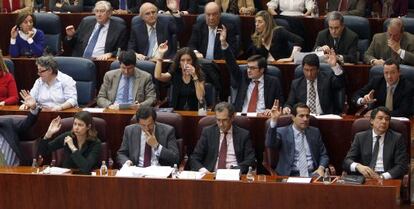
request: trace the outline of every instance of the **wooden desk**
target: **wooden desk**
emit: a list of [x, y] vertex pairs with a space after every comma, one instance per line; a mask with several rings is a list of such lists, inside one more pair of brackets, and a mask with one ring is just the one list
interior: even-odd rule
[[0, 208], [11, 209], [46, 208], [94, 208], [98, 209], [117, 208], [123, 209], [138, 208], [171, 208], [190, 209], [194, 208], [205, 209], [221, 209], [282, 208], [286, 209], [295, 208], [305, 208], [309, 209], [324, 208], [349, 209], [358, 208], [392, 209], [399, 207], [399, 198], [400, 180], [387, 180], [382, 187], [374, 181], [362, 186], [345, 185], [303, 184], [292, 184], [275, 182], [274, 177], [268, 177], [266, 182], [227, 181], [162, 179], [105, 177], [95, 176], [61, 175], [49, 175], [27, 174], [27, 168], [0, 168]]

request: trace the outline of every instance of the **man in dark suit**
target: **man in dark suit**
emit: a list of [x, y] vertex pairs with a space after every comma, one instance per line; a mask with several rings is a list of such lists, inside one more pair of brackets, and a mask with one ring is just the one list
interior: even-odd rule
[[136, 53], [137, 59], [144, 60], [152, 58], [156, 55], [158, 50], [158, 46], [166, 41], [168, 41], [169, 46], [173, 46], [167, 51], [166, 56], [168, 58], [173, 58], [176, 52], [176, 43], [174, 43], [173, 37], [177, 32], [177, 28], [176, 23], [174, 18], [162, 18], [157, 16], [158, 9], [154, 4], [150, 3], [145, 3], [141, 6], [139, 15], [141, 18], [138, 23], [139, 24], [132, 25], [130, 39], [128, 45], [128, 49], [134, 50]]
[[28, 107], [30, 111], [27, 116], [27, 118], [16, 123], [12, 118], [4, 118], [0, 119], [0, 166], [17, 166], [24, 162], [28, 162], [32, 159], [27, 159], [27, 156], [21, 151], [20, 146], [20, 136], [29, 130], [32, 125], [37, 121], [38, 115], [41, 110], [40, 106], [37, 106], [34, 98], [29, 95], [27, 91], [22, 91], [21, 95], [24, 100], [24, 105]]
[[[196, 53], [197, 57], [201, 58], [212, 59], [224, 59], [220, 44], [219, 35], [215, 35], [222, 30], [224, 24], [220, 20], [221, 15], [220, 12], [220, 7], [214, 2], [210, 2], [206, 4], [204, 14], [205, 14], [206, 22], [202, 21], [193, 26], [191, 37], [188, 43], [188, 46], [194, 49]], [[228, 32], [226, 38], [227, 42], [229, 45], [230, 49], [236, 57], [238, 54], [238, 45], [235, 33], [236, 29], [234, 25], [230, 23], [226, 23], [225, 26]]]
[[135, 165], [141, 167], [146, 167], [151, 165], [172, 166], [179, 163], [179, 152], [175, 135], [175, 131], [173, 127], [166, 124], [155, 122], [157, 115], [154, 109], [149, 106], [142, 106], [137, 110], [136, 117], [137, 123], [127, 126], [125, 129], [121, 146], [117, 153], [117, 162], [121, 165]]
[[139, 13], [139, 9], [141, 6], [144, 0], [110, 0], [110, 2], [114, 10], [113, 9], [113, 14], [118, 14]]
[[305, 104], [299, 103], [294, 106], [292, 110], [292, 116], [293, 124], [281, 128], [277, 128], [277, 120], [282, 113], [283, 112], [276, 101], [275, 104], [272, 108], [271, 115], [270, 127], [267, 131], [265, 143], [266, 147], [275, 148], [279, 150], [278, 164], [275, 170], [278, 175], [287, 176], [299, 176], [306, 177], [314, 175], [318, 175], [323, 176], [325, 168], [327, 168], [329, 162], [329, 158], [323, 142], [318, 128], [309, 126], [310, 114], [310, 108]]
[[106, 60], [116, 55], [118, 48], [125, 49], [127, 41], [126, 38], [126, 25], [122, 24], [111, 18], [112, 8], [109, 2], [105, 1], [98, 1], [95, 5], [94, 11], [96, 19], [91, 19], [87, 17], [82, 20], [77, 30], [71, 25], [66, 27], [66, 36], [64, 40], [65, 43], [72, 47], [72, 56], [90, 58], [95, 58], [98, 60]]
[[246, 173], [249, 166], [255, 166], [255, 153], [252, 144], [249, 131], [241, 128], [233, 124], [234, 114], [234, 109], [232, 105], [226, 102], [221, 102], [215, 106], [215, 109], [217, 124], [206, 127], [202, 130], [201, 136], [189, 160], [190, 169], [202, 172], [213, 172], [218, 169], [235, 168], [240, 168], [242, 173]]
[[383, 65], [385, 61], [390, 58], [394, 59], [400, 62], [401, 64], [414, 65], [414, 35], [408, 32], [404, 32], [404, 28], [403, 21], [399, 18], [394, 18], [390, 20], [387, 30], [387, 32], [375, 34], [370, 45], [365, 54], [364, 61], [372, 65]]
[[347, 15], [364, 16], [365, 14], [366, 0], [328, 0], [328, 10], [329, 12], [336, 11], [340, 11], [343, 15]]
[[391, 112], [391, 116], [398, 117], [408, 117], [411, 115], [413, 96], [413, 87], [410, 82], [400, 75], [400, 67], [398, 63], [392, 59], [388, 59], [384, 64], [383, 76], [379, 77], [372, 77], [369, 81], [363, 88], [359, 90], [353, 95], [352, 100], [353, 104], [358, 105], [368, 105], [368, 109], [373, 109], [379, 106], [386, 106]]
[[335, 52], [331, 50], [328, 56], [328, 62], [332, 69], [332, 73], [323, 73], [319, 72], [319, 60], [316, 54], [312, 54], [306, 55], [302, 61], [303, 73], [305, 75], [292, 81], [289, 96], [283, 109], [283, 114], [289, 114], [293, 105], [300, 102], [308, 105], [312, 114], [340, 114], [337, 109], [333, 100], [337, 91], [344, 87], [345, 83], [343, 72], [337, 61]]
[[267, 67], [266, 59], [260, 55], [254, 55], [248, 58], [247, 63], [247, 71], [243, 72], [238, 65], [231, 50], [229, 50], [229, 46], [226, 40], [227, 29], [224, 25], [220, 34], [221, 47], [223, 50], [228, 69], [231, 76], [231, 86], [235, 89], [237, 89], [237, 93], [234, 104], [236, 112], [256, 112], [268, 114], [273, 104], [274, 100], [279, 100], [283, 105], [283, 97], [280, 82], [278, 78], [265, 74]]
[[378, 107], [372, 111], [370, 120], [372, 128], [368, 130], [357, 133], [345, 159], [343, 165], [344, 170], [348, 172], [357, 172], [368, 178], [382, 178], [386, 179], [397, 178], [401, 178], [407, 173], [409, 160], [403, 136], [399, 133], [389, 129], [389, 125], [391, 117], [389, 110], [385, 107]]
[[172, 14], [177, 13], [181, 13], [185, 15], [192, 14], [197, 14], [198, 12], [198, 0], [180, 0], [178, 6], [176, 0], [158, 0], [158, 8], [161, 10], [168, 12]]
[[344, 25], [344, 19], [342, 15], [338, 12], [333, 12], [328, 14], [327, 19], [328, 24], [328, 28], [323, 30], [319, 32], [315, 43], [314, 50], [318, 51], [320, 50], [324, 52], [325, 54], [329, 54], [330, 50], [334, 49], [338, 59], [342, 63], [355, 63], [358, 61], [357, 57], [357, 53], [358, 35]]

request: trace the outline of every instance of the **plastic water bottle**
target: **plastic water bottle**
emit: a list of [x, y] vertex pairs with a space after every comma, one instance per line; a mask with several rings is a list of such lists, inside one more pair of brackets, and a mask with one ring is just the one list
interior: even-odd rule
[[32, 165], [32, 173], [36, 173], [35, 174], [39, 173], [39, 166], [37, 162], [37, 159], [35, 158], [33, 158]]
[[100, 168], [100, 175], [103, 176], [108, 176], [108, 169], [106, 165], [106, 162], [104, 161], [102, 161], [102, 164]]
[[327, 168], [325, 168], [325, 171], [323, 177], [323, 183], [326, 184], [330, 184], [331, 183], [330, 180], [329, 169]]
[[173, 170], [171, 174], [171, 178], [175, 179], [178, 178], [179, 174], [179, 170], [176, 163], [175, 165], [174, 163], [174, 167]]
[[254, 177], [252, 168], [253, 167], [249, 166], [247, 175], [246, 176], [247, 181], [249, 182], [253, 182], [254, 181]]

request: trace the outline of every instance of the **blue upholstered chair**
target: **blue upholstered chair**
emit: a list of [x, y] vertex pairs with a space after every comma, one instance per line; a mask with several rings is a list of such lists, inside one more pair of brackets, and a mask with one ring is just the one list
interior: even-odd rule
[[37, 28], [43, 31], [45, 35], [45, 53], [51, 54], [53, 55], [57, 55], [61, 54], [62, 50], [61, 37], [62, 37], [61, 32], [61, 23], [60, 18], [58, 15], [51, 13], [34, 13], [34, 15], [36, 19], [36, 28]]
[[76, 82], [77, 93], [78, 99], [78, 104], [81, 106], [87, 106], [95, 99], [96, 91], [96, 68], [94, 62], [88, 59], [76, 57], [55, 57], [56, 62], [57, 61], [60, 71], [72, 77]]
[[9, 59], [5, 58], [4, 57], [4, 61], [6, 65], [9, 70], [10, 73], [14, 75], [14, 70], [15, 70], [13, 61]]
[[[343, 110], [347, 108], [345, 102], [346, 104], [346, 91], [345, 87], [336, 92], [336, 93], [333, 98], [335, 107], [334, 108], [334, 113], [336, 114], [340, 114], [345, 112], [347, 111]], [[329, 64], [324, 63], [320, 63], [320, 73], [328, 73], [326, 74], [332, 73], [332, 70]], [[300, 65], [295, 68], [294, 77], [295, 79], [304, 76], [303, 74], [303, 70], [302, 65]]]

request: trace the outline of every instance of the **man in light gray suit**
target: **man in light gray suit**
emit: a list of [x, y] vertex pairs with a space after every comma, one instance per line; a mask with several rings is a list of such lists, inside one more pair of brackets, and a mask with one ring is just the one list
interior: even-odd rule
[[152, 76], [150, 74], [135, 67], [136, 61], [135, 53], [131, 50], [122, 52], [119, 57], [120, 67], [119, 69], [109, 71], [105, 74], [104, 79], [97, 97], [97, 105], [100, 107], [108, 107], [111, 109], [118, 109], [120, 104], [130, 104], [129, 108], [136, 109], [140, 106], [147, 105], [152, 106], [156, 100], [156, 94], [152, 80]]
[[175, 135], [175, 131], [173, 127], [166, 124], [155, 122], [157, 115], [153, 107], [147, 106], [143, 106], [138, 109], [136, 115], [137, 123], [127, 126], [124, 131], [123, 140], [120, 148], [117, 153], [117, 162], [121, 165], [134, 165], [142, 167], [146, 167], [151, 165], [172, 166], [179, 163], [179, 152]]
[[314, 175], [318, 175], [323, 176], [325, 168], [328, 166], [329, 160], [327, 153], [318, 128], [309, 126], [310, 116], [310, 108], [305, 104], [301, 103], [295, 104], [291, 112], [293, 124], [285, 127], [277, 128], [277, 121], [282, 112], [277, 101], [272, 108], [271, 113], [270, 129], [268, 129], [265, 143], [266, 147], [275, 148], [279, 149], [279, 157], [277, 167], [275, 169], [278, 175], [289, 176], [297, 176], [308, 177]]

